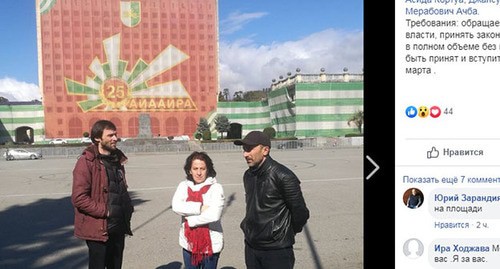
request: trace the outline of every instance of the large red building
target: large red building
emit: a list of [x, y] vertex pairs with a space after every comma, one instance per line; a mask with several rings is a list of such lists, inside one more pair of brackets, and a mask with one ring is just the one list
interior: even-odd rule
[[49, 138], [58, 137], [70, 138], [81, 137], [97, 119], [109, 119], [117, 125], [119, 134], [125, 137], [136, 137], [139, 131], [139, 116], [144, 113], [149, 114], [152, 134], [164, 136], [187, 135], [192, 136], [201, 117], [206, 117], [216, 109], [218, 89], [218, 27], [217, 0], [141, 0], [131, 1], [109, 0], [37, 0], [37, 13], [39, 60], [39, 80], [42, 91], [45, 122], [45, 136]]

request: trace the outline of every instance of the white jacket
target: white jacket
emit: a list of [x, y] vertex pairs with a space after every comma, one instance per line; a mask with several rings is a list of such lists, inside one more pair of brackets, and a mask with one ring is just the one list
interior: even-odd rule
[[[179, 215], [182, 216], [181, 221], [179, 235], [179, 243], [181, 247], [189, 251], [191, 251], [184, 233], [184, 225], [183, 220], [186, 219], [190, 227], [194, 227], [206, 224], [209, 224], [210, 235], [213, 253], [219, 253], [223, 248], [223, 235], [222, 226], [220, 221], [225, 200], [223, 189], [221, 185], [217, 183], [216, 178], [209, 177], [202, 183], [195, 185], [193, 181], [187, 180], [180, 182], [172, 199], [172, 210]], [[198, 191], [206, 185], [212, 185], [208, 191], [202, 195], [204, 205], [208, 205], [209, 207], [201, 213], [201, 202], [186, 201], [188, 197], [188, 192], [187, 188], [189, 187], [194, 191]]]

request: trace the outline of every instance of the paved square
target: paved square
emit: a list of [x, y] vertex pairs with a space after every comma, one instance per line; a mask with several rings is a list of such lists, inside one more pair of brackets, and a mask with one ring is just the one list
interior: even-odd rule
[[[73, 211], [70, 199], [72, 180], [72, 171], [76, 158], [50, 157], [40, 160], [0, 161], [0, 268], [87, 268], [87, 248], [84, 242], [73, 237]], [[306, 150], [271, 150], [271, 157], [292, 169], [299, 177], [306, 202], [311, 212], [311, 217], [303, 232], [297, 235], [295, 249], [297, 269], [363, 268], [363, 147]], [[190, 152], [175, 153], [136, 153], [128, 155], [129, 159], [126, 169], [131, 194], [136, 210], [132, 219], [133, 236], [126, 238], [123, 268], [154, 269], [182, 269], [182, 257], [178, 239], [180, 217], [171, 211], [171, 199], [178, 183], [184, 179], [183, 164]], [[223, 185], [226, 198], [226, 204], [222, 219], [224, 231], [225, 247], [220, 256], [219, 269], [244, 268], [243, 235], [239, 227], [245, 209], [242, 176], [247, 167], [241, 152], [209, 152], [209, 156], [213, 159], [218, 181]]]

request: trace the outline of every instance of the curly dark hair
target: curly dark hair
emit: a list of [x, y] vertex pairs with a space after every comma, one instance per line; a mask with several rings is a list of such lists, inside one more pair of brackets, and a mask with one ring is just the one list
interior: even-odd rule
[[185, 161], [184, 170], [186, 174], [186, 178], [191, 181], [193, 181], [192, 175], [190, 173], [191, 168], [193, 160], [199, 160], [204, 161], [207, 167], [207, 177], [214, 177], [216, 176], [216, 172], [214, 168], [213, 162], [206, 152], [201, 152], [195, 151], [189, 155]]

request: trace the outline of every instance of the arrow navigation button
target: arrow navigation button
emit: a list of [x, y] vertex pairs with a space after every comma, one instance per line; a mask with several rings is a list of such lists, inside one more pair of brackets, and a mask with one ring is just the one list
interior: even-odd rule
[[366, 154], [366, 158], [375, 166], [375, 168], [366, 178], [366, 180], [368, 180], [372, 177], [375, 172], [379, 170], [380, 167], [367, 155]]

